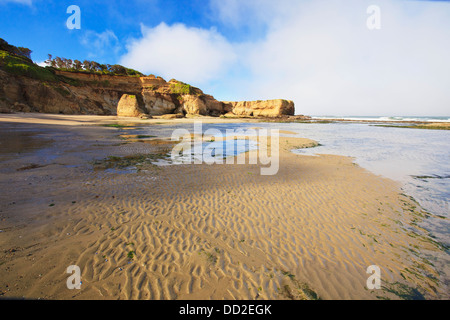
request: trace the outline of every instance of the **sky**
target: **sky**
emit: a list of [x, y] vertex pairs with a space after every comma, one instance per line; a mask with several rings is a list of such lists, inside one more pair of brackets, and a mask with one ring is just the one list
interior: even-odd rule
[[[200, 88], [221, 101], [284, 99], [294, 100], [297, 114], [347, 116], [450, 116], [450, 1], [378, 0], [130, 0], [88, 1], [0, 0], [0, 37], [15, 45], [31, 48], [34, 62], [43, 63], [48, 54], [78, 60], [93, 60], [101, 63], [118, 64], [170, 80], [174, 78]], [[66, 10], [71, 4], [80, 7], [80, 29], [68, 29], [66, 23], [73, 13]]]

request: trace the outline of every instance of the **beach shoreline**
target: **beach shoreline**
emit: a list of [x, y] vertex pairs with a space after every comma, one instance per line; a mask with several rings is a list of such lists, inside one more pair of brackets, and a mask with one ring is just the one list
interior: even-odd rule
[[[424, 215], [417, 203], [402, 193], [398, 183], [375, 175], [358, 166], [348, 157], [325, 155], [311, 157], [293, 154], [290, 149], [314, 144], [310, 139], [280, 137], [280, 171], [274, 176], [260, 176], [260, 164], [224, 165], [183, 165], [159, 167], [149, 164], [131, 171], [126, 167], [97, 165], [112, 156], [119, 158], [141, 154], [157, 155], [168, 150], [174, 144], [150, 143], [153, 139], [133, 140], [119, 138], [120, 128], [104, 127], [111, 124], [158, 125], [191, 123], [200, 120], [209, 123], [261, 122], [251, 119], [194, 118], [169, 120], [157, 119], [143, 120], [102, 116], [86, 116], [1, 114], [0, 131], [13, 126], [22, 130], [39, 130], [40, 138], [50, 142], [31, 151], [19, 151], [7, 157], [1, 154], [0, 184], [3, 191], [0, 200], [0, 295], [7, 298], [84, 299], [342, 299], [416, 298], [448, 299], [448, 293], [431, 261], [427, 261], [427, 253], [439, 254], [440, 248], [416, 224]], [[370, 290], [366, 288], [367, 268], [377, 264], [381, 269], [384, 289]], [[82, 270], [82, 290], [68, 290], [66, 267], [77, 264]]]
[[[105, 125], [115, 123], [146, 124], [175, 124], [192, 123], [196, 121], [201, 121], [205, 123], [258, 123], [265, 122], [274, 123], [278, 122], [283, 123], [295, 122], [304, 123], [330, 123], [334, 122], [341, 123], [369, 123], [385, 125], [405, 125], [407, 124], [427, 126], [435, 126], [447, 128], [450, 126], [449, 122], [432, 121], [434, 122], [420, 121], [394, 120], [378, 120], [334, 118], [327, 118], [313, 117], [309, 120], [303, 119], [296, 119], [297, 116], [269, 117], [224, 117], [200, 116], [191, 116], [183, 118], [164, 119], [164, 116], [155, 116], [149, 119], [141, 119], [137, 117], [119, 117], [115, 115], [75, 115], [59, 114], [37, 113], [26, 113], [16, 112], [14, 113], [0, 113], [0, 122], [13, 123], [47, 124], [76, 126], [79, 125]], [[420, 128], [425, 129], [425, 127]]]

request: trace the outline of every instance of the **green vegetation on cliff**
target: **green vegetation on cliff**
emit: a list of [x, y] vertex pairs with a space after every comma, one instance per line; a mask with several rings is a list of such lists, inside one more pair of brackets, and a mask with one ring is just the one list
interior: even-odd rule
[[170, 90], [171, 88], [171, 93], [176, 94], [193, 94], [194, 92], [194, 91], [193, 87], [188, 84], [180, 82], [176, 82], [178, 83], [171, 84]]
[[0, 38], [0, 69], [1, 69], [11, 74], [30, 77], [36, 79], [44, 81], [57, 81], [55, 74], [50, 70], [46, 68], [43, 68], [33, 63], [31, 59], [31, 50], [27, 48], [19, 47], [10, 44], [5, 40]]
[[108, 75], [112, 75], [138, 77], [145, 76], [141, 72], [119, 65], [101, 64], [97, 62], [88, 60], [80, 61], [57, 57], [53, 59], [51, 54], [48, 55], [48, 60], [46, 60], [47, 67], [42, 67], [35, 64], [31, 59], [31, 50], [27, 48], [17, 47], [0, 38], [0, 68], [11, 74], [25, 76], [44, 81], [55, 81], [62, 80], [61, 77], [56, 76], [54, 70], [91, 74]]
[[[30, 60], [24, 57], [19, 56], [7, 51], [0, 50], [0, 69], [10, 74], [18, 76], [23, 76], [34, 79], [39, 80], [45, 83], [53, 82], [54, 83], [64, 83], [69, 84], [75, 86], [79, 86], [81, 85], [80, 81], [66, 77], [58, 75], [56, 75], [54, 69], [50, 67], [41, 67], [37, 65]], [[67, 95], [66, 93], [63, 95]]]
[[0, 50], [8, 52], [14, 55], [19, 56], [26, 59], [30, 62], [32, 62], [31, 59], [31, 55], [32, 51], [30, 49], [22, 47], [17, 47], [8, 43], [8, 42], [1, 38], [0, 39]]
[[141, 77], [145, 75], [140, 72], [120, 65], [101, 64], [97, 62], [93, 61], [85, 60], [82, 62], [78, 60], [75, 60], [57, 57], [53, 59], [52, 55], [48, 54], [48, 60], [45, 61], [47, 65], [53, 68], [63, 71], [84, 73], [91, 74], [124, 76]]
[[12, 54], [11, 52], [0, 50], [0, 69], [1, 69], [11, 74], [29, 77], [39, 80], [46, 81], [58, 81], [58, 79], [52, 71], [48, 68], [44, 68], [39, 66], [35, 64], [30, 60], [20, 56]]

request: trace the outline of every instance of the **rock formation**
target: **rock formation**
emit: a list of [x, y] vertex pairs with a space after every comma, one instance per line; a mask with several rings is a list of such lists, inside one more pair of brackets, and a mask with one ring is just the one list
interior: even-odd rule
[[238, 116], [243, 116], [250, 117], [248, 116], [263, 117], [277, 117], [283, 115], [294, 115], [295, 111], [294, 102], [280, 99], [275, 99], [277, 100], [257, 101], [228, 102], [224, 102], [230, 105], [231, 113]]
[[74, 81], [68, 78], [63, 77], [58, 79], [58, 81], [44, 81], [24, 76], [13, 75], [0, 69], [0, 110], [3, 112], [15, 111], [22, 112], [36, 112], [49, 113], [72, 114], [86, 114], [107, 115], [116, 114], [119, 101], [121, 97], [125, 92], [116, 89], [103, 83], [92, 81]]
[[267, 101], [225, 102], [218, 101], [212, 96], [204, 94], [201, 90], [176, 80], [166, 81], [159, 77], [118, 76], [62, 71], [52, 68], [43, 68], [36, 65], [29, 65], [35, 70], [33, 74], [19, 74], [12, 72], [2, 65], [0, 60], [0, 112], [7, 112], [11, 111], [76, 114], [115, 115], [133, 117], [173, 114], [179, 115], [217, 116], [226, 115], [240, 117], [276, 117], [295, 114], [294, 102], [280, 99]]
[[117, 116], [124, 117], [139, 117], [144, 114], [145, 114], [140, 108], [138, 100], [135, 95], [133, 95], [123, 94], [118, 104], [117, 111]]

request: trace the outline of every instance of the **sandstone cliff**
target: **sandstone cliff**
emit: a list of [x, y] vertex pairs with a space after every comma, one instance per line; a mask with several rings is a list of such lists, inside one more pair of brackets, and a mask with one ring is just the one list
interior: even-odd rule
[[118, 104], [117, 111], [117, 115], [123, 117], [140, 117], [146, 114], [145, 113], [141, 108], [140, 108], [138, 99], [137, 99], [135, 95], [133, 95], [123, 94]]
[[271, 117], [276, 117], [282, 115], [294, 115], [295, 111], [294, 102], [280, 99], [275, 99], [277, 100], [258, 101], [227, 102], [224, 103], [230, 105], [230, 109], [232, 114], [239, 116]]
[[178, 117], [188, 115], [218, 116], [225, 115], [243, 117], [275, 117], [295, 114], [294, 102], [280, 99], [265, 101], [239, 102], [224, 102], [218, 101], [212, 96], [205, 94], [199, 89], [175, 80], [167, 82], [163, 78], [151, 76], [145, 77], [104, 75], [75, 72], [60, 71], [52, 68], [43, 68], [33, 64], [22, 66], [23, 60], [20, 68], [11, 68], [0, 59], [0, 112], [9, 112], [14, 111], [71, 114], [86, 114], [132, 116], [154, 116], [170, 114], [174, 114]]
[[105, 84], [92, 81], [85, 82], [73, 81], [69, 78], [59, 81], [44, 81], [24, 76], [13, 75], [4, 71], [0, 70], [0, 111], [5, 112], [11, 111], [28, 112], [56, 113], [67, 114], [86, 114], [107, 115], [116, 114], [118, 102], [123, 94], [128, 92], [119, 89], [115, 89]]

